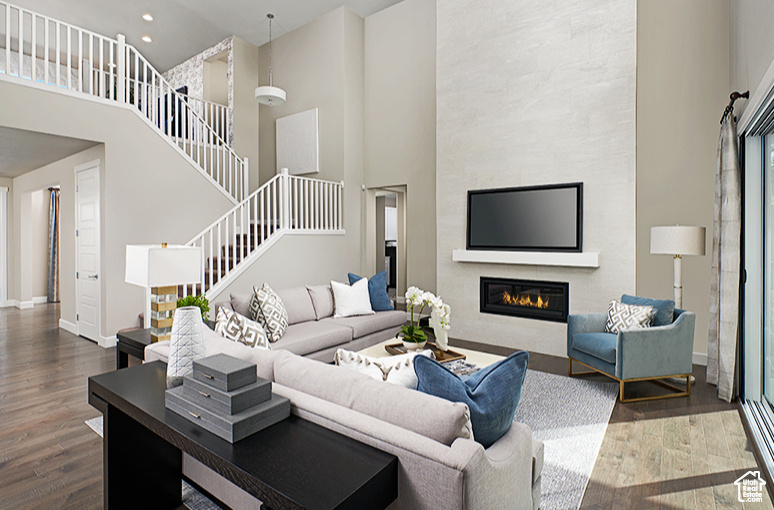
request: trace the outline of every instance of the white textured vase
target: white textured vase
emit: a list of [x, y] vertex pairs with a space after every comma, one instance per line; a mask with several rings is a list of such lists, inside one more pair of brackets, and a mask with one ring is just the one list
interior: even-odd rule
[[172, 327], [167, 370], [167, 387], [171, 388], [182, 384], [183, 377], [190, 374], [193, 370], [193, 361], [205, 356], [205, 349], [203, 335], [203, 324], [200, 308], [195, 306], [176, 308]]

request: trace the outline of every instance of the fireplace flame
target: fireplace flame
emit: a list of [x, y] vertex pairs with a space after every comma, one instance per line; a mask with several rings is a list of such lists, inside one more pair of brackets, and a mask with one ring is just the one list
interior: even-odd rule
[[542, 296], [538, 296], [536, 301], [532, 301], [532, 296], [519, 294], [515, 296], [511, 295], [508, 291], [503, 291], [502, 301], [506, 304], [539, 309], [546, 309], [550, 303], [548, 297], [544, 300]]

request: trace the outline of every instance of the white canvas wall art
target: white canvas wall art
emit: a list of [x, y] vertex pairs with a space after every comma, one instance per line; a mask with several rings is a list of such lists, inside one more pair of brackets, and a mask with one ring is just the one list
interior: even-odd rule
[[276, 144], [277, 174], [281, 168], [288, 168], [288, 173], [292, 175], [299, 175], [319, 172], [319, 144], [318, 121], [318, 109], [309, 110], [276, 119]]

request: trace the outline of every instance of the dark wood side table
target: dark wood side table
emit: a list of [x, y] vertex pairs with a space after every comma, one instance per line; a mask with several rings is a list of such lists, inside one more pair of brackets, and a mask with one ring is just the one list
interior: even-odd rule
[[104, 509], [173, 509], [181, 506], [182, 452], [189, 454], [264, 503], [262, 508], [283, 509], [384, 509], [397, 498], [397, 457], [292, 415], [288, 418], [232, 445], [165, 408], [166, 364], [157, 361], [89, 378], [89, 403], [104, 413], [103, 465]]
[[116, 370], [128, 367], [128, 354], [143, 360], [144, 360], [144, 348], [151, 343], [150, 329], [137, 329], [129, 331], [117, 333], [116, 356]]

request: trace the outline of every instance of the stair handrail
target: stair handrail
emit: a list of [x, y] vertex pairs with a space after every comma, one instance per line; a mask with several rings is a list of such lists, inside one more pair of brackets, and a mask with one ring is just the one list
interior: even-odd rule
[[251, 200], [255, 196], [262, 192], [281, 177], [281, 174], [277, 174], [261, 186], [255, 190], [247, 197], [234, 206], [204, 229], [198, 234], [185, 244], [185, 246], [191, 246], [219, 224], [231, 215], [238, 209]]
[[[79, 92], [87, 95], [128, 105], [132, 104], [179, 148], [179, 142], [170, 137], [172, 129], [179, 131], [180, 119], [175, 119], [177, 125], [171, 124], [169, 116], [172, 104], [176, 107], [185, 100], [133, 45], [127, 44], [122, 34], [112, 38], [4, 1], [0, 0], [0, 18], [4, 18], [5, 46], [2, 50], [6, 57], [5, 68], [0, 71], [10, 77], [13, 64], [19, 64], [18, 77]], [[202, 140], [188, 140], [189, 152], [185, 153], [237, 203], [247, 196], [249, 167], [247, 158], [241, 158], [218, 132], [191, 108], [187, 108], [186, 131], [194, 121], [202, 129], [210, 143], [217, 142], [222, 149], [222, 154], [209, 147], [206, 155]], [[167, 90], [166, 97], [159, 94], [153, 99], [149, 93], [141, 102], [139, 96], [140, 73], [143, 79], [143, 87], [156, 87]], [[156, 99], [166, 101], [164, 130], [161, 127], [161, 104], [155, 106]], [[30, 65], [29, 77], [25, 72], [24, 66], [28, 61]], [[12, 51], [12, 40], [17, 40], [17, 48]], [[42, 52], [38, 52], [39, 43], [43, 44]], [[193, 141], [198, 143], [194, 153]], [[208, 169], [208, 162], [216, 167]]]

